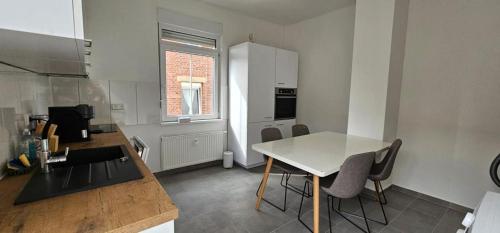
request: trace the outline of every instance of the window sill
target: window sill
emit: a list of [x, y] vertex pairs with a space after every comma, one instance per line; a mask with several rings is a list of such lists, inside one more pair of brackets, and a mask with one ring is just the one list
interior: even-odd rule
[[188, 125], [201, 124], [216, 123], [220, 123], [226, 121], [226, 119], [222, 119], [218, 118], [218, 119], [199, 120], [192, 121], [187, 123], [180, 123], [176, 121], [166, 122], [168, 121], [162, 122], [159, 124], [167, 126]]

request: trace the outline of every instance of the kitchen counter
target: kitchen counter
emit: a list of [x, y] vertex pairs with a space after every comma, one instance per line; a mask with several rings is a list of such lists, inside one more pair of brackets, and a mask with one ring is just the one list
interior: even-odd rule
[[92, 141], [78, 143], [60, 144], [61, 149], [68, 147], [72, 150], [125, 144], [131, 156], [145, 178], [141, 179], [57, 197], [15, 206], [13, 204], [17, 196], [31, 177], [31, 174], [11, 177], [7, 177], [0, 181], [0, 232], [129, 232], [138, 232], [173, 220], [178, 217], [178, 209], [155, 177], [149, 170], [119, 129], [116, 133], [92, 134]]

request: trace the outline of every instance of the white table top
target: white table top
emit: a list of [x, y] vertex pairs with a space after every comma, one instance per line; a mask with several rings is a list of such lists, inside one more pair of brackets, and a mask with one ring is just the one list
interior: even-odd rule
[[389, 143], [374, 139], [331, 132], [321, 132], [303, 136], [256, 144], [252, 145], [252, 149], [259, 152], [318, 176], [324, 177], [339, 171], [340, 167], [347, 158], [352, 155], [373, 151], [377, 151], [391, 145]]

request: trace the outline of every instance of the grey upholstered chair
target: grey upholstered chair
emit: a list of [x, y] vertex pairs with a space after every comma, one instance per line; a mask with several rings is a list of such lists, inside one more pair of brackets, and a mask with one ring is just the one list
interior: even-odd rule
[[309, 130], [307, 126], [303, 124], [297, 124], [293, 126], [292, 127], [292, 136], [294, 137], [306, 135], [310, 134]]
[[[362, 191], [368, 178], [375, 156], [375, 152], [369, 152], [367, 153], [353, 155], [346, 159], [339, 171], [339, 172], [327, 177], [320, 179], [321, 190], [327, 194], [327, 207], [328, 211], [330, 232], [332, 232], [331, 219], [331, 209], [362, 231], [369, 233], [371, 232], [368, 223], [363, 204], [359, 195]], [[334, 209], [333, 204], [335, 198], [340, 199], [347, 199], [357, 197], [358, 201], [359, 201], [366, 226], [366, 230], [361, 227], [345, 216], [341, 212]], [[298, 215], [298, 220], [312, 232], [312, 230], [300, 219], [303, 201], [303, 197], [302, 197]], [[305, 184], [303, 192], [304, 194], [306, 185]], [[311, 182], [310, 180], [305, 182]]]
[[[292, 137], [296, 137], [310, 134], [309, 127], [303, 124], [297, 124], [292, 126]], [[307, 183], [307, 192], [306, 197], [308, 198], [312, 196], [311, 193], [312, 192], [311, 190], [310, 183]], [[290, 185], [292, 189], [296, 189], [293, 191], [295, 191], [300, 195], [302, 194], [301, 190], [293, 185]], [[309, 173], [306, 173], [306, 176], [309, 176]]]
[[[375, 185], [378, 200], [380, 200], [380, 193], [382, 193], [384, 199], [382, 202], [384, 205], [387, 204], [387, 200], [385, 196], [384, 191], [380, 182], [389, 178], [392, 172], [397, 155], [402, 144], [402, 139], [396, 139], [388, 149], [386, 154], [382, 161], [374, 164], [370, 173], [369, 179], [373, 181]], [[386, 150], [381, 151], [376, 153], [381, 153]]]
[[[382, 161], [373, 164], [368, 178], [374, 182], [377, 202], [379, 202], [384, 219], [384, 222], [368, 218], [368, 220], [386, 225], [388, 224], [388, 220], [383, 205], [387, 204], [387, 200], [382, 186], [380, 182], [387, 179], [390, 177], [395, 161], [397, 155], [402, 144], [402, 139], [396, 139], [391, 146], [375, 152], [377, 156], [387, 151], [387, 152]], [[342, 212], [358, 218], [362, 216], [352, 214], [354, 213]], [[337, 209], [340, 211], [340, 201]]]
[[[277, 160], [273, 160], [272, 168], [279, 169], [282, 173], [282, 175], [280, 184], [285, 188], [284, 193], [284, 203], [282, 208], [278, 206], [263, 197], [262, 201], [263, 200], [273, 206], [282, 211], [286, 211], [287, 193], [289, 189], [298, 193], [301, 194], [300, 192], [293, 189], [289, 183], [289, 178], [290, 180], [292, 174], [305, 173], [300, 169], [295, 167]], [[283, 138], [281, 132], [278, 128], [266, 128], [261, 131], [262, 142], [267, 142], [272, 141], [279, 140]], [[262, 184], [262, 180], [257, 190], [256, 194], [257, 196], [260, 189]], [[263, 153], [264, 161], [267, 162], [268, 156]], [[285, 182], [283, 185], [283, 180]]]

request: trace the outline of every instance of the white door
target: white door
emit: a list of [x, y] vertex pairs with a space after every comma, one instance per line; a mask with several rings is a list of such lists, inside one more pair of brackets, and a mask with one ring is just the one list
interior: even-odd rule
[[292, 137], [292, 126], [296, 124], [296, 119], [290, 119], [288, 120], [283, 120], [275, 121], [275, 123], [276, 127], [280, 129], [282, 134], [284, 138], [288, 138]]
[[259, 163], [265, 162], [264, 161], [262, 155], [252, 149], [252, 145], [257, 143], [261, 143], [262, 142], [261, 131], [265, 128], [275, 127], [275, 126], [274, 122], [260, 122], [258, 123], [250, 123], [249, 122], [247, 131], [248, 135], [247, 140], [247, 160], [246, 158], [247, 163], [245, 165], [250, 167]]
[[248, 122], [254, 122], [273, 121], [274, 117], [274, 93], [275, 71], [275, 48], [251, 43], [249, 47], [249, 59], [248, 70], [249, 74], [248, 81]]
[[280, 49], [276, 49], [276, 87], [297, 88], [298, 72], [298, 55], [296, 52]]

